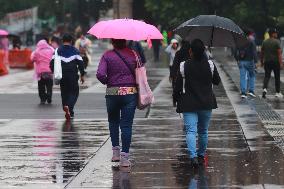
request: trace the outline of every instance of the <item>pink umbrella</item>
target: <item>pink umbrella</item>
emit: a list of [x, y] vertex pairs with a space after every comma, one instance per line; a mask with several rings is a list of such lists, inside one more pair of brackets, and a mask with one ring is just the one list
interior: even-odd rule
[[159, 30], [154, 26], [149, 24], [144, 23], [146, 22], [130, 19], [113, 19], [115, 20], [101, 21], [99, 22], [94, 25], [88, 32], [88, 33], [93, 35], [100, 39], [104, 38], [109, 39], [109, 38], [118, 39], [122, 39], [138, 41], [142, 40], [159, 39], [163, 39], [163, 37]]
[[0, 36], [7, 36], [9, 33], [7, 31], [0, 29]]

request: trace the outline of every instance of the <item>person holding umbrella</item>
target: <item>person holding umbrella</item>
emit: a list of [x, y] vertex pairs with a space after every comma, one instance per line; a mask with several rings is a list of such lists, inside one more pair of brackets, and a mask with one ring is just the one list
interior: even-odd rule
[[[131, 40], [136, 41], [147, 40], [149, 46], [152, 39], [163, 39], [163, 37], [159, 30], [154, 26], [141, 21], [130, 19], [113, 19], [115, 20], [101, 21], [96, 24], [87, 32], [101, 39], [112, 39], [113, 50], [106, 51], [101, 58], [96, 75], [99, 81], [107, 86], [106, 93], [106, 102], [110, 134], [112, 145], [113, 155], [111, 161], [116, 162], [120, 161], [120, 167], [130, 167], [131, 163], [129, 160], [129, 151], [132, 135], [132, 126], [135, 113], [136, 107], [140, 108], [142, 98], [138, 101], [138, 95], [137, 83], [139, 86], [139, 79], [142, 73], [143, 74], [145, 90], [149, 92], [148, 97], [148, 102], [153, 100], [147, 81], [145, 70], [139, 54], [127, 47], [126, 40]], [[122, 149], [120, 151], [119, 132], [119, 128], [121, 132]], [[143, 86], [139, 88], [141, 93]]]
[[[180, 64], [180, 72], [178, 75], [174, 90], [173, 96], [177, 103], [177, 113], [183, 113], [184, 124], [186, 133], [186, 141], [191, 165], [195, 168], [197, 168], [199, 164], [203, 164], [208, 141], [208, 131], [212, 110], [217, 108], [217, 102], [212, 88], [212, 84], [217, 85], [220, 83], [220, 78], [216, 67], [212, 61], [207, 59], [204, 55], [205, 51], [205, 47], [203, 43], [200, 39], [194, 39], [191, 44], [190, 50], [189, 51], [191, 59]], [[199, 149], [196, 151], [196, 135], [198, 132], [198, 143]]]
[[[110, 50], [104, 53], [100, 61], [97, 72], [97, 78], [102, 84], [107, 85], [106, 94], [106, 103], [108, 115], [109, 127], [112, 145], [113, 155], [112, 160], [113, 162], [120, 161], [120, 166], [125, 167], [129, 167], [131, 164], [129, 160], [129, 150], [131, 142], [132, 132], [132, 126], [136, 108], [137, 104], [137, 94], [136, 81], [134, 75], [134, 70], [137, 64], [135, 55], [132, 50], [128, 48], [126, 44], [126, 40], [122, 39], [112, 39], [113, 50]], [[122, 149], [120, 154], [119, 133], [119, 127], [121, 131]]]

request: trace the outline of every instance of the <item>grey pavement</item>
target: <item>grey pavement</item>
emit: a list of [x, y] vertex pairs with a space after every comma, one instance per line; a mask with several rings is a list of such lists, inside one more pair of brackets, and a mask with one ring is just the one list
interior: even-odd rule
[[[216, 53], [217, 63], [222, 79], [222, 85], [214, 88], [219, 106], [213, 113], [209, 134], [208, 155], [206, 159], [206, 166], [194, 171], [189, 166], [182, 120], [173, 107], [171, 99], [171, 87], [168, 81], [168, 70], [163, 62], [152, 63], [151, 58], [148, 64], [149, 80], [155, 95], [155, 102], [149, 110], [138, 111], [133, 126], [133, 140], [130, 153], [133, 166], [129, 169], [120, 169], [116, 163], [111, 163], [111, 145], [108, 133], [104, 96], [104, 88], [93, 78], [96, 68], [95, 62], [89, 72], [90, 82], [82, 89], [76, 109], [76, 119], [70, 124], [65, 123], [60, 106], [60, 97], [57, 91], [52, 106], [39, 106], [36, 92], [34, 88], [29, 86], [29, 81], [22, 82], [25, 87], [22, 93], [0, 91], [0, 141], [0, 188], [18, 188], [22, 189], [45, 188], [70, 188], [74, 189], [85, 188], [203, 188], [284, 188], [284, 162], [281, 147], [275, 137], [268, 132], [269, 124], [260, 114], [260, 109], [264, 107], [277, 113], [278, 117], [271, 113], [274, 123], [281, 124], [281, 116], [269, 102], [274, 99], [270, 96], [266, 102], [258, 98], [256, 104], [254, 99], [240, 100], [236, 79], [236, 72], [227, 72], [231, 69], [236, 71], [234, 66], [229, 63], [227, 55], [220, 51]], [[103, 51], [99, 50], [93, 53], [97, 61]], [[11, 91], [11, 84], [9, 82], [2, 86]], [[270, 114], [261, 114], [270, 119]], [[147, 52], [148, 58], [152, 55]]]
[[[254, 110], [254, 111], [263, 123], [262, 129], [269, 133], [270, 136], [274, 137], [275, 140], [278, 146], [284, 151], [284, 99], [282, 98], [280, 99], [275, 97], [274, 77], [272, 77], [269, 85], [267, 99], [261, 99], [262, 91], [262, 86], [264, 75], [263, 68], [258, 68], [256, 76], [256, 80], [255, 85], [256, 88], [255, 92], [258, 98], [239, 99], [243, 104], [247, 104], [250, 109]], [[220, 65], [229, 77], [236, 87], [236, 91], [239, 91], [239, 70], [236, 61], [228, 53], [224, 53], [224, 51], [218, 50], [214, 53], [216, 58], [220, 63]], [[284, 90], [284, 84], [282, 79], [281, 82], [281, 89]], [[282, 78], [284, 75], [283, 70], [282, 72]]]
[[[118, 170], [117, 165], [109, 162], [111, 155], [111, 145], [109, 141], [99, 150], [95, 158], [91, 159], [84, 169], [68, 184], [66, 188], [162, 188], [283, 188], [284, 163], [282, 151], [274, 145], [272, 137], [261, 135], [257, 135], [253, 132], [254, 138], [250, 138], [249, 143], [245, 137], [242, 129], [243, 125], [261, 124], [259, 119], [255, 116], [250, 115], [246, 120], [245, 124], [241, 125], [235, 112], [234, 108], [226, 94], [235, 92], [219, 86], [215, 88], [219, 109], [214, 111], [209, 132], [208, 156], [206, 162], [206, 167], [201, 168], [195, 173], [190, 167], [186, 147], [182, 120], [175, 117], [174, 108], [170, 108], [171, 99], [169, 94], [163, 98], [156, 99], [153, 107], [158, 107], [168, 101], [166, 110], [161, 106], [161, 115], [157, 116], [158, 109], [152, 115], [151, 111], [148, 119], [139, 119], [135, 121], [133, 141], [131, 151], [133, 166], [130, 170]], [[170, 89], [170, 85], [165, 81], [159, 90]], [[256, 149], [254, 141], [260, 142]], [[255, 147], [252, 151], [250, 145]], [[227, 82], [225, 87], [229, 87]]]

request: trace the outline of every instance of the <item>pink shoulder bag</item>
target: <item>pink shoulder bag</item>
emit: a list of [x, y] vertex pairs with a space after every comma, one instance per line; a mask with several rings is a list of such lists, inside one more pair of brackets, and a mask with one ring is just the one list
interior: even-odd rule
[[136, 81], [138, 88], [138, 94], [139, 98], [138, 99], [138, 103], [137, 108], [141, 110], [144, 109], [150, 105], [154, 102], [154, 97], [150, 87], [148, 83], [146, 71], [146, 69], [142, 64], [136, 52], [133, 50], [137, 63], [137, 65], [135, 71]]
[[132, 52], [134, 53], [136, 60], [137, 64], [135, 70], [135, 74], [132, 70], [129, 64], [128, 63], [121, 55], [118, 51], [114, 50], [114, 52], [118, 55], [128, 68], [132, 74], [136, 81], [137, 86], [138, 90], [138, 102], [137, 107], [139, 110], [143, 110], [154, 102], [154, 97], [152, 92], [149, 86], [146, 73], [146, 69], [142, 64], [136, 52], [133, 49]]

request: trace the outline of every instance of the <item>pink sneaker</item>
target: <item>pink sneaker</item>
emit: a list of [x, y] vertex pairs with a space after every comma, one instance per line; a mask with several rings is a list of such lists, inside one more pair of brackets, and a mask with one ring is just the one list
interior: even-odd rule
[[129, 160], [129, 153], [121, 152], [120, 157], [120, 167], [130, 167], [131, 166], [131, 162]]
[[64, 106], [63, 109], [65, 113], [65, 116], [66, 120], [70, 120], [71, 119], [70, 110], [69, 112], [69, 107], [68, 106]]
[[113, 153], [113, 155], [111, 161], [114, 162], [119, 162], [120, 160], [120, 147], [118, 146], [114, 147], [112, 147]]

